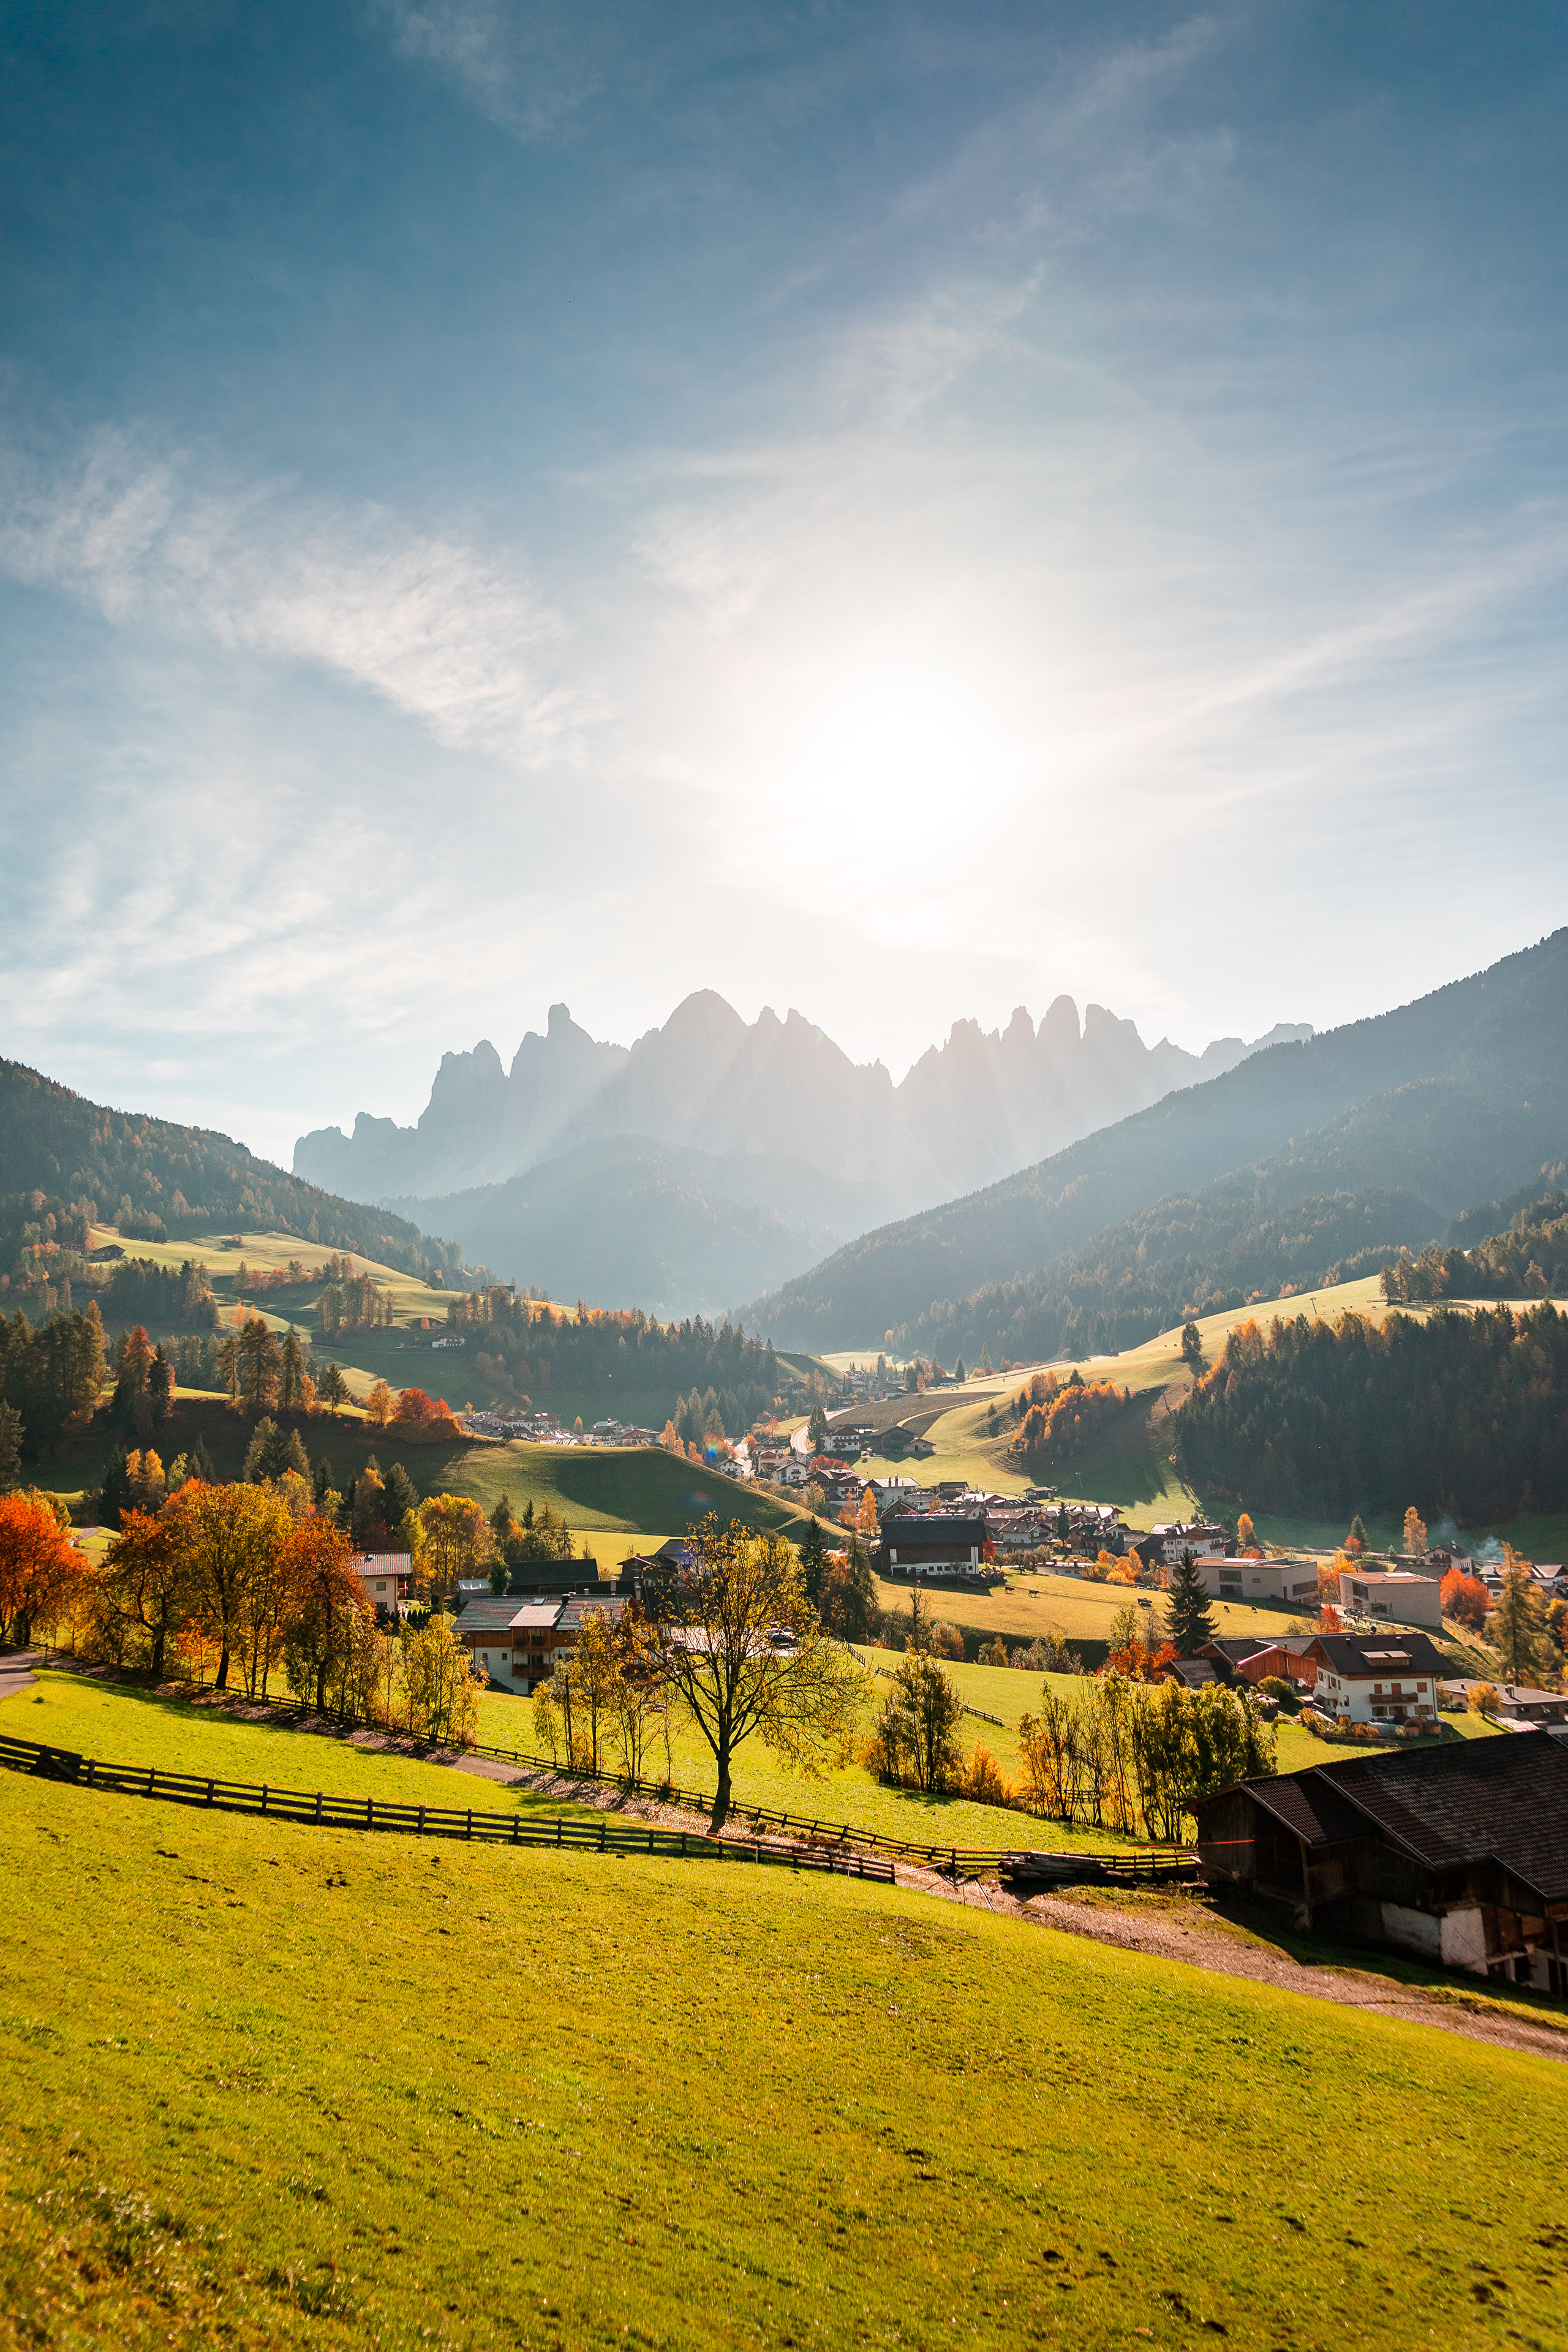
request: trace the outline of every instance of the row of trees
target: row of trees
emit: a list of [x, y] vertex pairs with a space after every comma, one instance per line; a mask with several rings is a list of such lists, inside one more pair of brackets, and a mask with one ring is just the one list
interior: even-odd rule
[[1075, 1368], [1064, 1384], [1028, 1406], [1010, 1450], [1028, 1467], [1035, 1470], [1070, 1465], [1104, 1442], [1124, 1415], [1131, 1400], [1131, 1391], [1111, 1381], [1085, 1383]]
[[1435, 1301], [1448, 1297], [1542, 1297], [1568, 1291], [1568, 1192], [1553, 1189], [1515, 1213], [1506, 1232], [1486, 1236], [1470, 1248], [1434, 1244], [1414, 1255], [1404, 1254], [1382, 1271], [1384, 1297], [1394, 1301]]
[[1412, 1492], [1462, 1518], [1485, 1521], [1568, 1507], [1568, 1317], [1547, 1303], [1529, 1310], [1436, 1311], [1423, 1320], [1394, 1314], [1382, 1327], [1350, 1312], [1332, 1324], [1303, 1316], [1262, 1331], [1253, 1319], [1234, 1329], [1214, 1368], [1193, 1389], [1173, 1423], [1179, 1461], [1194, 1485], [1238, 1493], [1244, 1486], [1272, 1509], [1398, 1508]]
[[699, 1443], [706, 1436], [708, 1415], [718, 1410], [729, 1433], [738, 1434], [775, 1402], [781, 1378], [771, 1343], [761, 1344], [727, 1321], [717, 1327], [699, 1317], [666, 1326], [639, 1310], [591, 1309], [581, 1302], [572, 1313], [495, 1286], [454, 1299], [448, 1310], [448, 1327], [483, 1350], [489, 1377], [520, 1395], [561, 1391], [600, 1396], [612, 1411], [619, 1395], [629, 1400], [650, 1391], [679, 1393], [681, 1412], [689, 1412], [691, 1390], [697, 1392], [703, 1427], [681, 1433]]
[[1070, 1700], [1046, 1685], [1040, 1713], [1025, 1715], [1019, 1728], [1020, 1783], [1012, 1784], [983, 1747], [966, 1760], [962, 1747], [963, 1702], [944, 1667], [929, 1650], [907, 1649], [862, 1753], [867, 1765], [887, 1782], [934, 1792], [966, 1793], [984, 1801], [1014, 1803], [1051, 1819], [1175, 1843], [1183, 1836], [1183, 1814], [1193, 1801], [1248, 1776], [1274, 1770], [1275, 1734], [1252, 1696], [1214, 1685], [1194, 1692], [1176, 1683], [1140, 1681], [1118, 1671], [1082, 1680]]
[[1250, 1171], [1223, 1178], [1198, 1193], [1172, 1193], [1037, 1268], [1004, 1284], [989, 1285], [961, 1299], [938, 1302], [895, 1335], [900, 1345], [946, 1358], [962, 1348], [973, 1360], [984, 1347], [1016, 1362], [1102, 1355], [1132, 1347], [1188, 1318], [1378, 1273], [1402, 1245], [1419, 1246], [1431, 1232], [1431, 1210], [1415, 1193], [1396, 1187], [1373, 1187], [1278, 1202], [1268, 1182]]
[[0, 1621], [9, 1640], [25, 1646], [43, 1631], [90, 1657], [144, 1669], [156, 1680], [212, 1665], [219, 1690], [237, 1679], [251, 1697], [265, 1697], [279, 1674], [300, 1704], [374, 1720], [422, 1738], [459, 1740], [471, 1733], [479, 1695], [464, 1650], [446, 1616], [411, 1618], [391, 1631], [379, 1624], [354, 1567], [354, 1546], [330, 1511], [319, 1510], [289, 1486], [188, 1480], [156, 1510], [130, 1507], [99, 1569], [75, 1546], [60, 1507], [34, 1491], [0, 1497]]

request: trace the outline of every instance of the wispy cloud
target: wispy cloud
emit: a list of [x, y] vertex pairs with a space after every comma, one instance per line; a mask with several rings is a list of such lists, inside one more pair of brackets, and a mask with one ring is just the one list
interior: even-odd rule
[[0, 459], [0, 570], [86, 600], [116, 623], [138, 623], [333, 671], [425, 724], [438, 740], [530, 761], [561, 750], [563, 739], [593, 716], [593, 699], [559, 675], [567, 624], [514, 571], [453, 536], [414, 530], [385, 508], [309, 499], [284, 483], [234, 489], [204, 485], [189, 460], [146, 447], [134, 435], [105, 429], [67, 459], [47, 464], [12, 446]]
[[555, 16], [542, 10], [521, 11], [499, 0], [391, 0], [383, 12], [390, 23], [395, 51], [407, 58], [430, 65], [457, 86], [489, 118], [525, 142], [559, 136], [602, 86], [603, 69], [595, 57], [591, 26], [584, 15]]

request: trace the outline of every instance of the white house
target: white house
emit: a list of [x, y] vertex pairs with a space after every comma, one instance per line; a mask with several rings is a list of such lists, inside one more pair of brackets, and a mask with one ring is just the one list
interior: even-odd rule
[[353, 1564], [364, 1585], [366, 1598], [373, 1607], [384, 1609], [394, 1615], [409, 1604], [413, 1570], [412, 1556], [406, 1552], [361, 1554]]
[[1439, 1687], [1448, 1675], [1446, 1661], [1425, 1633], [1392, 1633], [1376, 1635], [1320, 1634], [1313, 1637], [1302, 1655], [1313, 1671], [1313, 1696], [1318, 1708], [1334, 1719], [1373, 1724], [1435, 1723], [1438, 1713]]

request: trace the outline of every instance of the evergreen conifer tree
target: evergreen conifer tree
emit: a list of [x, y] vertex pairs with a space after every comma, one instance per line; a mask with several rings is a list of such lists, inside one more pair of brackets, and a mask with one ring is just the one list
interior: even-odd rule
[[6, 1404], [0, 1402], [0, 1491], [8, 1490], [18, 1484], [20, 1476], [20, 1449], [23, 1433], [21, 1417]]
[[216, 1468], [204, 1439], [198, 1437], [197, 1444], [188, 1456], [188, 1474], [190, 1477], [209, 1484], [216, 1483]]
[[805, 1593], [814, 1607], [817, 1606], [821, 1597], [824, 1559], [824, 1545], [820, 1529], [814, 1517], [810, 1522], [799, 1548]]
[[1192, 1550], [1184, 1549], [1172, 1577], [1166, 1614], [1165, 1633], [1181, 1659], [1194, 1657], [1205, 1643], [1216, 1638], [1217, 1629], [1210, 1610], [1209, 1601]]

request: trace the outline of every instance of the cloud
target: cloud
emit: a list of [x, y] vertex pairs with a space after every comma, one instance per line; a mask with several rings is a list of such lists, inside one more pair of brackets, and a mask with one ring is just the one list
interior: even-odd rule
[[435, 67], [493, 121], [519, 139], [529, 142], [558, 137], [603, 86], [603, 71], [591, 53], [590, 26], [584, 17], [556, 23], [536, 9], [524, 17], [498, 0], [393, 0], [385, 9], [396, 54]]
[[529, 763], [556, 752], [595, 713], [594, 700], [558, 674], [568, 625], [518, 574], [453, 535], [412, 530], [386, 508], [307, 498], [283, 483], [232, 490], [204, 486], [188, 459], [145, 447], [133, 434], [104, 429], [65, 462], [43, 463], [13, 448], [0, 456], [0, 567], [23, 583], [51, 587], [90, 604], [114, 623], [137, 623], [272, 657], [314, 664], [370, 691], [451, 746], [478, 748]]

